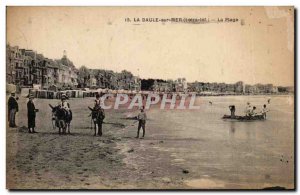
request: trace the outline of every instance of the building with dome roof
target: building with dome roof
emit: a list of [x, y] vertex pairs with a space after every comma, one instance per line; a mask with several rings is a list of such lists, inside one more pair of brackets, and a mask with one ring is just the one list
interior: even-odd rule
[[22, 49], [17, 46], [10, 46], [9, 43], [6, 47], [6, 77], [7, 83], [16, 85], [18, 89], [25, 87], [32, 87], [35, 85], [40, 85], [41, 88], [48, 89], [49, 87], [54, 85], [60, 88], [66, 87], [73, 88], [77, 87], [78, 83], [77, 81], [78, 75], [78, 71], [71, 60], [67, 58], [66, 51], [64, 51], [62, 58], [54, 60], [46, 57], [42, 54], [38, 53], [35, 51], [26, 49]]

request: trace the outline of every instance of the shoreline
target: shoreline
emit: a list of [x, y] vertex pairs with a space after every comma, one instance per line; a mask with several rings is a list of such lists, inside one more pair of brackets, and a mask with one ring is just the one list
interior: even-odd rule
[[[79, 89], [76, 89], [72, 90], [55, 91], [47, 90], [33, 90], [34, 95], [35, 93], [35, 98], [44, 99], [60, 99], [61, 93], [65, 93], [69, 94], [69, 98], [73, 98], [78, 99], [84, 98], [95, 97], [97, 93], [101, 93], [102, 95], [109, 94], [116, 96], [117, 94], [130, 95], [130, 96], [135, 95], [141, 95], [156, 94], [161, 95], [168, 94], [166, 95], [173, 94], [183, 94], [194, 95], [197, 97], [205, 97], [234, 96], [294, 96], [295, 94], [291, 92], [287, 92], [283, 93], [282, 92], [274, 93], [223, 93], [207, 91], [207, 93], [191, 92], [164, 92], [146, 91], [134, 92], [136, 93], [128, 92], [103, 92], [96, 90], [91, 90], [87, 91]], [[81, 97], [75, 97], [76, 95], [71, 93], [73, 92], [71, 91], [79, 93], [77, 92], [79, 91], [85, 93], [85, 96], [82, 95]], [[22, 94], [21, 91], [16, 93], [20, 96], [24, 95], [24, 97], [28, 95], [29, 91], [25, 94]], [[7, 90], [6, 91], [6, 95], [10, 95], [11, 91]], [[42, 92], [45, 94], [40, 95], [39, 96], [37, 92]], [[47, 93], [51, 93], [52, 95], [48, 94], [50, 98], [47, 98]]]
[[[25, 104], [26, 98], [20, 98], [19, 102], [20, 108], [17, 118], [18, 128], [7, 128], [6, 134], [7, 152], [7, 188], [12, 189], [135, 189], [225, 189], [229, 188], [236, 189], [261, 189], [267, 187], [283, 186], [287, 188], [293, 188], [292, 184], [262, 183], [246, 183], [234, 181], [228, 181], [221, 177], [192, 169], [185, 163], [186, 158], [175, 153], [181, 149], [181, 144], [208, 144], [204, 138], [187, 138], [180, 139], [175, 137], [163, 136], [165, 132], [160, 132], [161, 127], [157, 126], [157, 119], [153, 116], [161, 111], [157, 109], [148, 110], [149, 122], [146, 127], [146, 139], [136, 139], [137, 122], [125, 118], [137, 115], [137, 110], [120, 109], [116, 110], [106, 110], [106, 116], [103, 126], [103, 137], [94, 137], [93, 132], [90, 128], [90, 118], [87, 117], [89, 113], [87, 106], [92, 103], [92, 99], [69, 99], [74, 116], [71, 126], [71, 135], [58, 135], [57, 129], [53, 130], [50, 122], [51, 116], [50, 108], [47, 106], [49, 102], [54, 103], [58, 100], [39, 99], [35, 102], [40, 111], [37, 116], [37, 134], [30, 134], [26, 132], [27, 121]], [[157, 132], [163, 134], [159, 136]]]

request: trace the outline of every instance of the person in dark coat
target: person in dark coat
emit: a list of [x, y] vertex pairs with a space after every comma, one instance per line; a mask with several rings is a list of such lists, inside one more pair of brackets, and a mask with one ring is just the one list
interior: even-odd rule
[[[101, 108], [101, 106], [96, 104], [95, 106], [94, 109], [97, 110], [98, 114], [97, 117], [96, 122], [98, 126], [98, 135], [101, 136], [102, 136], [103, 132], [102, 131], [102, 127], [103, 121], [105, 117], [105, 114], [104, 109]], [[96, 125], [95, 128], [95, 132], [94, 136], [96, 136]], [[94, 102], [96, 103], [96, 101]]]
[[9, 127], [16, 127], [15, 120], [16, 111], [17, 113], [18, 111], [18, 103], [16, 98], [15, 97], [15, 93], [13, 93], [15, 92], [11, 93], [11, 95], [8, 100], [8, 115]]
[[96, 97], [96, 99], [94, 104], [94, 108], [96, 108], [100, 107], [100, 102], [101, 104], [100, 100], [100, 96], [97, 92]]
[[27, 114], [28, 118], [28, 129], [29, 133], [36, 133], [35, 128], [35, 121], [37, 109], [36, 111], [35, 106], [33, 100], [34, 97], [31, 95], [29, 95], [29, 100], [27, 104], [27, 108], [28, 112]]
[[230, 105], [229, 107], [231, 114], [231, 118], [235, 118], [235, 105]]

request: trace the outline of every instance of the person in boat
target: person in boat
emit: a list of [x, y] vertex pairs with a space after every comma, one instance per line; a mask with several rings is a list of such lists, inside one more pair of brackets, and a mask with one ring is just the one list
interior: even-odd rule
[[257, 115], [256, 108], [254, 105], [253, 108], [251, 111], [249, 116], [253, 116], [252, 117]]
[[235, 105], [230, 105], [229, 107], [231, 114], [231, 118], [235, 118]]
[[251, 116], [251, 113], [253, 109], [250, 103], [251, 102], [247, 102], [246, 111], [246, 116]]
[[264, 103], [263, 108], [261, 112], [264, 118], [265, 120], [266, 118], [266, 113], [270, 111], [269, 110], [266, 106], [266, 103], [265, 105]]

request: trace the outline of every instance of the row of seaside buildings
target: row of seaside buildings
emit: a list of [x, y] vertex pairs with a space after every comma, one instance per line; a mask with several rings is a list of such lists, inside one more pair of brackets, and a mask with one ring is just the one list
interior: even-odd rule
[[154, 91], [185, 91], [201, 93], [206, 94], [265, 94], [288, 93], [293, 93], [295, 88], [291, 87], [275, 86], [272, 84], [259, 84], [251, 85], [245, 84], [241, 81], [231, 84], [224, 83], [220, 83], [212, 82], [214, 83], [204, 82], [197, 82], [197, 81], [190, 83], [186, 82], [185, 78], [180, 78], [174, 81], [169, 80], [162, 82], [154, 82]]
[[34, 85], [39, 85], [44, 87], [42, 88], [47, 88], [53, 85], [57, 85], [61, 87], [66, 86], [77, 86], [78, 72], [73, 63], [65, 55], [60, 59], [50, 59], [35, 51], [26, 49], [22, 49], [17, 46], [13, 47], [7, 44], [6, 49], [6, 79], [7, 83], [13, 84], [19, 87], [31, 87]]
[[185, 78], [179, 78], [175, 80], [147, 79], [141, 79], [130, 72], [125, 70], [119, 73], [110, 70], [94, 69], [89, 69], [84, 66], [77, 69], [71, 60], [67, 56], [66, 51], [64, 51], [61, 59], [50, 59], [35, 51], [21, 48], [14, 46], [6, 45], [6, 80], [8, 84], [12, 84], [17, 86], [17, 90], [23, 88], [31, 88], [35, 86], [40, 86], [41, 89], [53, 89], [58, 90], [82, 88], [104, 88], [116, 90], [124, 89], [133, 91], [150, 90], [160, 92], [190, 92], [205, 93], [232, 94], [242, 94], [285, 93], [294, 93], [294, 87], [274, 86], [271, 84], [261, 84], [249, 85], [245, 84], [241, 81], [233, 84], [219, 83], [197, 82], [188, 83]]
[[6, 45], [6, 80], [8, 84], [13, 84], [17, 86], [17, 90], [21, 88], [31, 88], [34, 86], [40, 86], [41, 89], [64, 89], [87, 88], [102, 88], [117, 89], [136, 90], [140, 90], [141, 86], [141, 79], [129, 72], [124, 70], [120, 74], [109, 70], [89, 69], [83, 66], [81, 68], [77, 69], [71, 60], [67, 56], [66, 51], [65, 50], [61, 59], [50, 59], [35, 51], [26, 49], [22, 49], [17, 46]]

